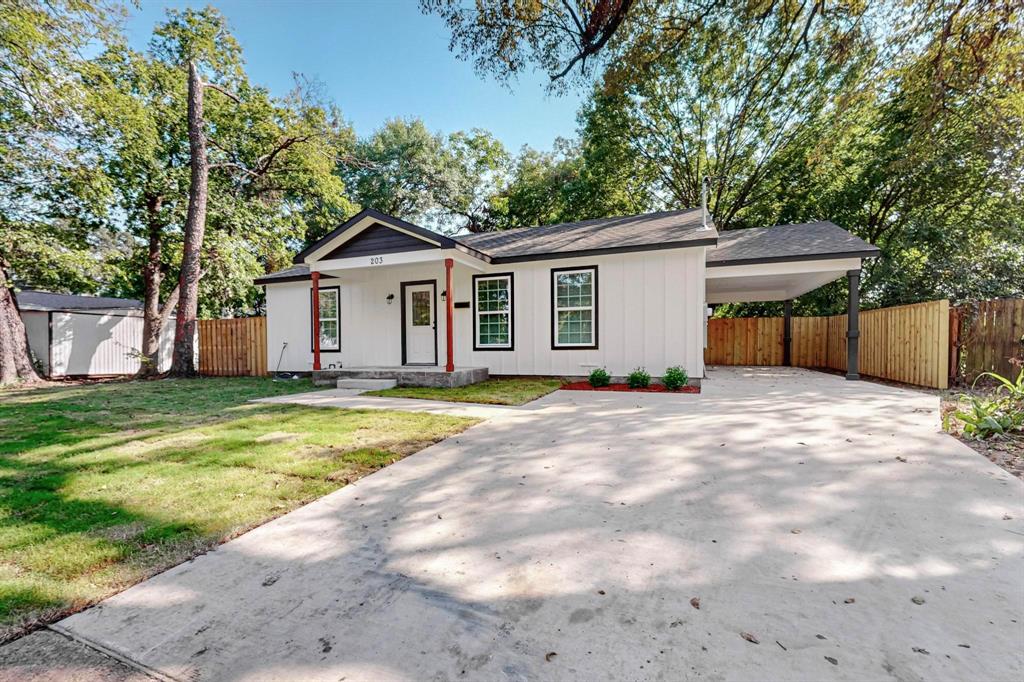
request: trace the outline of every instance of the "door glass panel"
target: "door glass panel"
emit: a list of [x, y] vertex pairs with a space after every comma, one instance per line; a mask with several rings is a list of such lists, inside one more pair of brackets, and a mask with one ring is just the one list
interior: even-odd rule
[[412, 299], [412, 326], [429, 326], [431, 323], [431, 304], [429, 291], [415, 291], [411, 293]]

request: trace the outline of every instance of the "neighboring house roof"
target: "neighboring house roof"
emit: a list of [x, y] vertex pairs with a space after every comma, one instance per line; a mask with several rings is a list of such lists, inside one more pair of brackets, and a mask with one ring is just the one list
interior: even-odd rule
[[308, 265], [304, 264], [298, 264], [286, 269], [264, 275], [254, 280], [254, 283], [258, 285], [263, 284], [306, 280], [310, 278]]
[[707, 253], [707, 263], [708, 267], [844, 257], [876, 257], [881, 253], [879, 249], [828, 221], [809, 223], [780, 225], [769, 227], [728, 230], [719, 233], [718, 246]]
[[132, 299], [79, 295], [60, 294], [34, 290], [23, 290], [15, 294], [19, 309], [25, 311], [85, 310], [108, 309], [140, 310], [143, 306], [142, 302]]
[[701, 208], [667, 211], [641, 215], [594, 219], [577, 222], [456, 236], [452, 238], [457, 242], [490, 256], [494, 263], [551, 258], [561, 258], [577, 255], [595, 255], [602, 252], [637, 251], [716, 244], [717, 233], [712, 224], [703, 229]]

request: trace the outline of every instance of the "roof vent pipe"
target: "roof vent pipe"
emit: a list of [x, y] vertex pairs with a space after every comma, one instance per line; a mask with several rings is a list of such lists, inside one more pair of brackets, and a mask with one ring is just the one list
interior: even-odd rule
[[702, 229], [708, 229], [707, 212], [707, 197], [710, 178], [705, 175], [702, 179], [701, 199], [702, 217]]

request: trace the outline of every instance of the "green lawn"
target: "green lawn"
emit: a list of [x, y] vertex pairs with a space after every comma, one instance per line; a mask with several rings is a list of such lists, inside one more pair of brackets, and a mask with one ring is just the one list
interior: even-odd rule
[[546, 379], [512, 379], [490, 379], [479, 383], [457, 388], [437, 388], [403, 387], [369, 392], [365, 395], [391, 397], [414, 398], [446, 401], [506, 405], [521, 405], [543, 396], [559, 388], [561, 384], [560, 380]]
[[99, 384], [0, 391], [0, 641], [40, 621], [53, 620], [186, 559], [248, 529], [345, 485], [350, 481], [466, 428], [473, 420], [419, 413], [363, 411], [245, 403], [247, 399], [312, 389], [308, 381], [277, 383], [261, 378], [212, 378]]

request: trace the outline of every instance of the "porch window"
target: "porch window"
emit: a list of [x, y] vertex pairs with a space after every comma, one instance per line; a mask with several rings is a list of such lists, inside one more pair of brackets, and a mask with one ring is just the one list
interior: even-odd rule
[[496, 275], [474, 276], [474, 309], [475, 325], [474, 350], [492, 350], [499, 349], [508, 350], [513, 348], [513, 303], [512, 299], [513, 275], [509, 273]]
[[552, 328], [553, 332], [552, 347], [556, 349], [565, 348], [597, 348], [597, 306], [597, 266], [592, 267], [552, 270]]
[[339, 304], [340, 292], [339, 287], [319, 288], [319, 329], [320, 351], [335, 352], [340, 351], [340, 308]]

